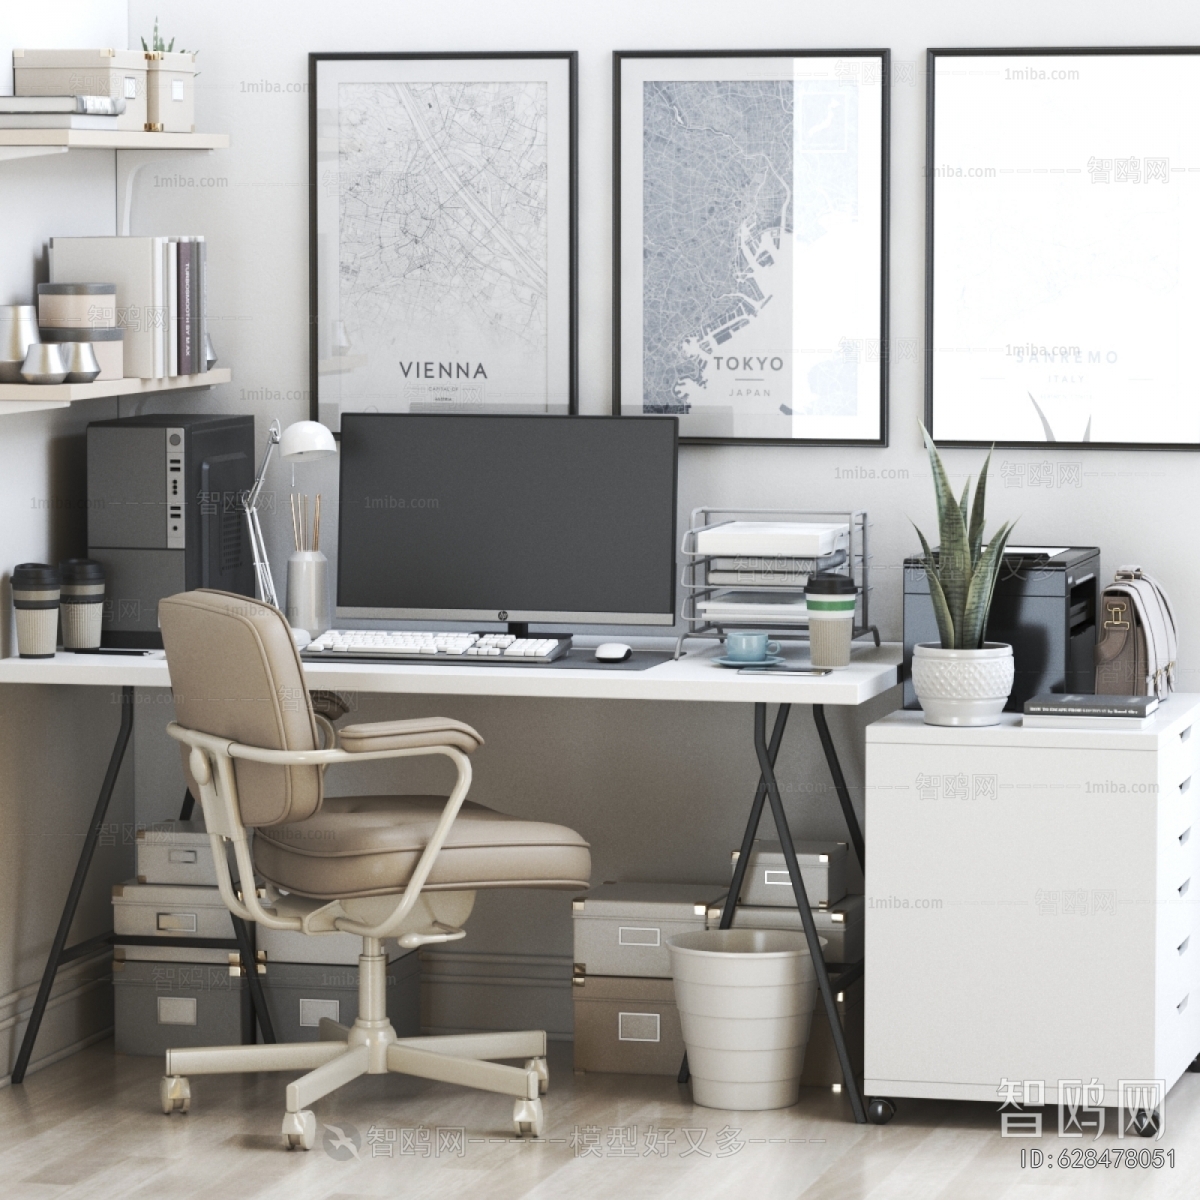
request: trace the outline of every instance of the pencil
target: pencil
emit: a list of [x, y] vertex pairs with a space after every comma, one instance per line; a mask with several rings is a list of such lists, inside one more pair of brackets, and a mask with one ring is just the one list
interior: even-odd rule
[[313, 549], [314, 553], [319, 550], [320, 519], [321, 511], [321, 494], [318, 493], [315, 498], [315, 513], [314, 524]]

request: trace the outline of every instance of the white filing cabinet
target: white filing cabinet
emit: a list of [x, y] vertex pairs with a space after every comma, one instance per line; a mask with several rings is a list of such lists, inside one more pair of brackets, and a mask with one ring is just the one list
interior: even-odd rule
[[1057, 1103], [1059, 1080], [1103, 1083], [1106, 1106], [1118, 1105], [1118, 1081], [1164, 1079], [1169, 1089], [1200, 1051], [1200, 756], [1200, 695], [1175, 695], [1141, 728], [1023, 729], [1020, 716], [1005, 714], [999, 726], [971, 730], [927, 726], [919, 712], [895, 712], [866, 730], [866, 765], [865, 1094], [999, 1102], [1001, 1080], [1044, 1081], [1046, 1103]]

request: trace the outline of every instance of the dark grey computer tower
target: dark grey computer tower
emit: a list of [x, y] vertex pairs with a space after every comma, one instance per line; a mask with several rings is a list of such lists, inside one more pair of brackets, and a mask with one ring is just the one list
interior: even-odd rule
[[253, 596], [254, 592], [253, 562], [239, 496], [253, 484], [254, 420], [252, 416], [158, 414], [90, 423], [87, 430], [88, 556], [105, 565], [106, 597], [102, 631], [103, 646], [151, 648], [163, 646], [157, 620], [158, 600], [181, 591], [205, 586]]
[[[1045, 692], [1093, 693], [1095, 681], [1094, 652], [1099, 589], [1100, 551], [1094, 547], [1021, 548], [1020, 552], [1006, 555], [997, 583], [985, 638], [1014, 646], [1015, 682], [1006, 710], [1020, 712], [1028, 698]], [[940, 642], [927, 582], [920, 558], [908, 558], [904, 564], [904, 707], [919, 709], [911, 679], [912, 648], [919, 642]]]

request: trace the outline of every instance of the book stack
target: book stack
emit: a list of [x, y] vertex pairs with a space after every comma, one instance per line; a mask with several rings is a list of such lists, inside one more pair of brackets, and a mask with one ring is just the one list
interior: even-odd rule
[[50, 240], [50, 279], [54, 284], [112, 283], [116, 288], [117, 325], [124, 330], [124, 368], [127, 378], [160, 379], [198, 374], [208, 369], [206, 305], [206, 242], [202, 236], [169, 237], [55, 237]]
[[1024, 727], [1065, 729], [1144, 728], [1159, 706], [1159, 698], [1151, 696], [1067, 694], [1045, 693], [1025, 701], [1023, 723]]
[[126, 103], [123, 97], [112, 97], [105, 95], [64, 95], [60, 96], [0, 96], [0, 129], [103, 129], [116, 130], [120, 128], [119, 118], [126, 112]]

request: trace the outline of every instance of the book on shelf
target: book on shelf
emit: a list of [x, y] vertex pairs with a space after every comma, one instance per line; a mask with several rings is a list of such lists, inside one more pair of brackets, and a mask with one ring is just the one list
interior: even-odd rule
[[104, 95], [78, 94], [74, 95], [40, 96], [0, 96], [0, 114], [77, 114], [115, 117], [124, 114], [126, 107], [125, 98]]
[[10, 113], [0, 112], [0, 130], [9, 129], [34, 129], [115, 130], [119, 129], [118, 116], [68, 112], [60, 113]]
[[206, 260], [203, 238], [181, 236], [177, 237], [117, 237], [51, 238], [50, 261], [51, 283], [115, 283], [117, 290], [118, 325], [124, 328], [125, 374], [130, 377], [160, 379], [203, 372], [204, 358], [201, 343], [204, 326], [202, 308], [206, 290], [203, 278]]

